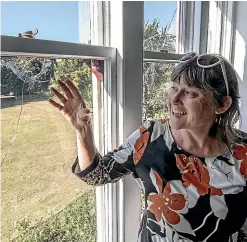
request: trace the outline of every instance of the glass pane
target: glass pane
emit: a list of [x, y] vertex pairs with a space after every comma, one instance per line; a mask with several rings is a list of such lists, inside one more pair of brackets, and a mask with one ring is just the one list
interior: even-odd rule
[[47, 59], [32, 57], [1, 57], [1, 86], [2, 158], [2, 240], [7, 242], [15, 238], [15, 241], [82, 241], [89, 242], [96, 241], [96, 213], [95, 188], [87, 185], [72, 174], [71, 169], [77, 154], [75, 131], [65, 118], [49, 104], [47, 100], [54, 95], [49, 91], [50, 86], [58, 87], [58, 80], [70, 78], [78, 87], [90, 108], [92, 108], [92, 82], [91, 61], [79, 59]]
[[[1, 35], [15, 36], [18, 37], [20, 33], [23, 37], [25, 36], [33, 36], [38, 39], [54, 40], [68, 42], [78, 42], [86, 44], [90, 44], [90, 2], [88, 1], [36, 1], [3, 1], [1, 4]], [[28, 35], [23, 32], [30, 31]]]
[[169, 89], [171, 85], [170, 78], [172, 71], [175, 67], [176, 63], [163, 63], [149, 62], [145, 62], [143, 70], [143, 108], [142, 117], [143, 121], [155, 119], [163, 119], [168, 117], [168, 111], [166, 103], [166, 97], [168, 93]]
[[165, 52], [173, 53], [176, 52], [176, 47], [177, 25], [177, 1], [144, 1], [144, 40], [143, 38], [144, 44], [144, 50], [148, 51]]

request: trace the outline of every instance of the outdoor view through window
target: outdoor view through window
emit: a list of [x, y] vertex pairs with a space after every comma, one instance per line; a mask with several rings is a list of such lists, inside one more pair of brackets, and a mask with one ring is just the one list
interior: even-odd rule
[[50, 97], [54, 97], [49, 89], [51, 86], [58, 87], [58, 80], [71, 79], [78, 87], [88, 105], [92, 109], [92, 82], [90, 66], [92, 61], [76, 59], [46, 59], [30, 57], [1, 57], [1, 79], [2, 156], [2, 241], [9, 241], [14, 238], [18, 241], [80, 241], [81, 237], [86, 242], [96, 241], [96, 219], [95, 188], [88, 186], [75, 177], [71, 172], [71, 166], [76, 156], [77, 150], [74, 130], [61, 114], [54, 109], [47, 101]]
[[[70, 79], [75, 83], [90, 108], [93, 108], [91, 60], [75, 59], [62, 59], [16, 56], [1, 56], [1, 90], [2, 178], [2, 221], [1, 225], [3, 242], [16, 241], [20, 242], [27, 241], [71, 241], [96, 242], [97, 233], [95, 188], [87, 185], [72, 174], [71, 167], [76, 157], [77, 152], [75, 131], [59, 112], [54, 109], [48, 102], [49, 97], [55, 98], [50, 91], [51, 86], [58, 87], [58, 80]], [[89, 2], [11, 2], [3, 1], [1, 10], [2, 26], [2, 35], [13, 36], [17, 37], [27, 31], [39, 30], [33, 37], [37, 39], [41, 39], [90, 44], [90, 6]], [[170, 2], [148, 2], [144, 3], [144, 51], [151, 51], [176, 53], [176, 1]], [[165, 118], [167, 114], [164, 100], [169, 87], [169, 79], [174, 63], [158, 63], [144, 62], [143, 83], [143, 120]], [[19, 12], [23, 13], [20, 19]]]
[[[51, 86], [58, 87], [58, 80], [69, 78], [74, 82], [89, 105], [92, 109], [92, 84], [91, 61], [79, 59], [48, 59], [32, 57], [1, 57], [1, 124], [2, 144], [1, 148], [2, 160], [2, 221], [1, 226], [2, 232], [1, 241], [5, 242], [14, 241], [77, 241], [90, 242], [96, 241], [97, 234], [96, 225], [96, 207], [95, 188], [88, 186], [73, 175], [71, 171], [71, 167], [77, 154], [75, 131], [59, 112], [54, 109], [48, 102], [49, 97], [54, 97], [50, 90]], [[35, 31], [34, 38], [41, 39], [90, 44], [90, 3], [86, 1], [82, 2], [68, 1], [53, 2], [19, 1], [12, 2], [2, 1], [1, 6], [1, 35], [13, 36], [17, 37], [28, 31]]]

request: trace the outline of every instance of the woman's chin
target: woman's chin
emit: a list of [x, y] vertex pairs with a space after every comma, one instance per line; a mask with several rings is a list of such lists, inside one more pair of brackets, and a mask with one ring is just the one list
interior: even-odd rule
[[185, 123], [180, 120], [175, 120], [172, 118], [170, 118], [169, 121], [170, 127], [175, 130], [184, 129], [185, 127]]

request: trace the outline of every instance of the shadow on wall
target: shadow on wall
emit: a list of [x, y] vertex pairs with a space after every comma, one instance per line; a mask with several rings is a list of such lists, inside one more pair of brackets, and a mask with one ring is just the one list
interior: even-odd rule
[[[246, 45], [247, 41], [246, 15], [247, 7], [247, 2], [245, 1], [241, 2], [236, 0], [235, 7], [233, 28], [232, 53], [234, 66], [236, 70], [239, 77], [239, 85], [241, 101], [241, 110], [242, 120], [241, 129], [247, 133], [247, 49]], [[231, 16], [227, 16], [228, 21], [232, 22], [231, 20]], [[220, 8], [223, 6], [220, 4], [216, 5]], [[222, 11], [223, 13], [226, 11]], [[226, 13], [229, 14], [229, 12]]]

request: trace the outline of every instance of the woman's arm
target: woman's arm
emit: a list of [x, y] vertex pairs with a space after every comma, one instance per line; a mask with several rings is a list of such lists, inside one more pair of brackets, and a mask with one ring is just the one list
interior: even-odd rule
[[57, 96], [61, 103], [56, 102], [53, 100], [49, 100], [53, 107], [60, 111], [76, 130], [78, 154], [76, 161], [72, 167], [72, 171], [80, 178], [89, 184], [94, 185], [101, 185], [110, 182], [114, 182], [133, 171], [137, 163], [141, 158], [149, 141], [150, 132], [147, 128], [143, 126], [130, 135], [121, 146], [113, 151], [108, 153], [103, 157], [98, 153], [95, 146], [94, 137], [91, 119], [89, 115], [90, 111], [86, 106], [85, 102], [74, 84], [70, 81], [63, 82], [61, 80], [59, 83], [66, 96], [61, 94], [57, 89], [51, 88], [52, 92]]
[[51, 88], [52, 91], [60, 101], [60, 103], [56, 102], [51, 99], [49, 101], [51, 105], [63, 114], [65, 118], [69, 121], [76, 131], [77, 136], [78, 158], [81, 169], [84, 169], [89, 166], [92, 162], [96, 154], [96, 149], [94, 141], [94, 137], [93, 132], [91, 118], [89, 115], [90, 111], [87, 107], [84, 100], [81, 95], [79, 91], [74, 84], [70, 81], [63, 82], [59, 81], [61, 87], [65, 94], [65, 96], [60, 93], [57, 89]]
[[130, 135], [125, 141], [119, 148], [107, 153], [103, 157], [97, 152], [95, 157], [92, 163], [85, 169], [81, 171], [78, 156], [72, 168], [72, 172], [85, 182], [90, 185], [102, 185], [108, 183], [117, 181], [124, 176], [134, 171], [136, 165], [141, 158], [144, 152], [149, 141], [150, 133], [149, 129], [150, 125], [145, 126], [147, 127], [142, 126]]

